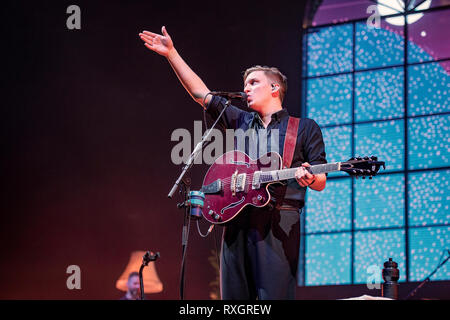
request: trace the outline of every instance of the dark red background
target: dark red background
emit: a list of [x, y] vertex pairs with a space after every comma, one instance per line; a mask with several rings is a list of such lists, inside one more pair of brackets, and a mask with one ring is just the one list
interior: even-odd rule
[[[184, 1], [7, 1], [2, 3], [2, 80], [6, 83], [2, 95], [2, 190], [0, 283], [2, 299], [117, 299], [123, 294], [115, 288], [115, 282], [125, 267], [132, 250], [157, 250], [162, 254], [156, 266], [164, 288], [163, 293], [150, 295], [151, 299], [178, 299], [183, 213], [175, 207], [180, 197], [171, 200], [166, 197], [182, 168], [171, 161], [171, 149], [176, 143], [169, 140], [174, 129], [185, 128], [193, 133], [194, 121], [203, 118], [201, 107], [191, 100], [164, 59], [144, 47], [138, 35], [143, 29], [158, 32], [165, 24], [181, 54], [212, 90], [242, 91], [242, 72], [248, 67], [257, 64], [278, 66], [289, 78], [289, 91], [286, 104], [294, 115], [300, 115], [301, 26], [304, 6], [301, 2], [261, 1], [188, 2]], [[213, 234], [204, 240], [198, 235], [196, 226], [192, 224], [186, 267], [186, 299], [209, 299], [209, 282], [214, 281], [215, 273], [207, 258], [216, 244]], [[75, 4], [81, 8], [81, 30], [67, 30], [67, 6]], [[73, 264], [81, 267], [81, 290], [68, 290], [66, 268]], [[206, 170], [206, 166], [196, 166], [192, 172], [193, 189], [198, 188]], [[208, 225], [203, 222], [199, 225], [205, 233]], [[222, 234], [218, 227], [217, 237], [218, 243]]]

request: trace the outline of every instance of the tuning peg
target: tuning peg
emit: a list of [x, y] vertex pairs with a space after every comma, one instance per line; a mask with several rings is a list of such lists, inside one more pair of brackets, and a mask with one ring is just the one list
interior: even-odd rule
[[366, 177], [367, 176], [362, 176], [362, 179], [365, 179]]
[[372, 180], [373, 176], [371, 175], [370, 174], [369, 179]]
[[366, 156], [365, 155], [364, 160], [369, 160], [369, 158], [370, 157]]

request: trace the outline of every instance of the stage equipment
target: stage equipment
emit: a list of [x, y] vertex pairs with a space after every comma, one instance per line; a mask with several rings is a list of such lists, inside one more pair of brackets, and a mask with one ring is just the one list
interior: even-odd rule
[[226, 92], [218, 91], [215, 91], [208, 93], [215, 96], [220, 96], [229, 99], [235, 99], [240, 100], [245, 102], [247, 99], [247, 94], [243, 92]]
[[430, 282], [431, 277], [450, 259], [450, 250], [446, 249], [443, 253], [440, 260], [442, 260], [442, 258], [446, 252], [448, 254], [447, 258], [438, 264], [438, 265], [433, 272], [432, 272], [412, 291], [411, 291], [405, 299], [406, 300], [407, 300], [414, 296], [417, 292], [425, 283]]
[[204, 201], [205, 197], [204, 193], [199, 191], [190, 191], [189, 194], [188, 204], [190, 207], [190, 212], [191, 218], [195, 220], [203, 218], [202, 217], [202, 209], [204, 205]]
[[385, 282], [382, 285], [382, 297], [394, 299], [398, 299], [398, 287], [399, 273], [398, 264], [391, 259], [393, 258], [389, 258], [389, 261], [384, 262], [384, 268], [382, 271], [382, 276]]
[[[189, 199], [191, 179], [185, 176], [192, 166], [196, 158], [203, 148], [203, 146], [206, 141], [210, 141], [212, 132], [221, 118], [225, 111], [231, 103], [230, 97], [228, 98], [221, 112], [210, 129], [206, 131], [201, 140], [196, 146], [186, 162], [180, 175], [167, 196], [171, 198], [181, 184], [180, 194], [181, 193], [184, 202], [176, 204], [178, 208], [184, 208], [184, 219], [182, 231], [182, 256], [180, 276], [180, 299], [184, 301], [185, 267], [185, 260], [190, 228], [191, 215], [189, 203]], [[207, 94], [208, 96], [211, 92]]]
[[[203, 217], [213, 224], [225, 224], [237, 216], [245, 206], [264, 207], [270, 202], [271, 198], [268, 188], [270, 184], [290, 179], [294, 179], [297, 168], [282, 169], [282, 158], [277, 152], [270, 152], [256, 160], [251, 159], [247, 154], [237, 150], [227, 152], [218, 158], [211, 166], [205, 176], [201, 190], [205, 195]], [[362, 158], [352, 158], [346, 162], [342, 162], [314, 165], [305, 169], [314, 174], [318, 174], [336, 171], [343, 171], [353, 176], [371, 177], [377, 174], [381, 166], [385, 167], [385, 162], [378, 161], [377, 157], [366, 157]]]
[[[141, 282], [141, 287], [144, 287], [144, 292], [141, 292], [141, 298], [143, 295], [143, 293], [157, 293], [163, 291], [163, 285], [159, 278], [157, 273], [156, 268], [154, 261], [160, 256], [158, 252], [155, 256], [149, 252], [141, 251], [135, 251], [131, 253], [129, 261], [125, 269], [119, 278], [116, 282], [116, 289], [127, 292], [127, 285], [128, 277], [131, 272], [136, 272], [140, 273], [140, 280], [143, 279], [143, 282]], [[147, 263], [148, 267], [143, 270], [142, 264], [145, 262]], [[143, 261], [144, 256], [146, 261]]]

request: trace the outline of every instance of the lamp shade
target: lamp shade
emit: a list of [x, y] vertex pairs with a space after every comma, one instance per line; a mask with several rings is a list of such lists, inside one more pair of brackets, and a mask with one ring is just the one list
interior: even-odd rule
[[[129, 261], [124, 271], [116, 282], [116, 288], [122, 291], [127, 291], [127, 285], [129, 274], [132, 272], [138, 272], [142, 264], [143, 257], [146, 251], [135, 251], [131, 253]], [[143, 279], [144, 293], [157, 293], [163, 291], [163, 285], [160, 280], [157, 274], [156, 269], [155, 262], [151, 261], [143, 270], [142, 275]]]

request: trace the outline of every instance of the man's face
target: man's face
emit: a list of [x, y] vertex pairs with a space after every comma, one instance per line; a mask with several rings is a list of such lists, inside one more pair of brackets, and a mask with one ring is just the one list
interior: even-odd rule
[[128, 281], [127, 285], [128, 287], [129, 292], [134, 296], [137, 296], [139, 292], [140, 286], [139, 277], [137, 276], [132, 276]]
[[265, 75], [264, 71], [254, 71], [247, 76], [244, 83], [244, 91], [248, 96], [247, 100], [248, 106], [256, 111], [263, 111], [265, 107], [269, 106], [271, 102], [272, 98], [272, 83], [269, 78]]

